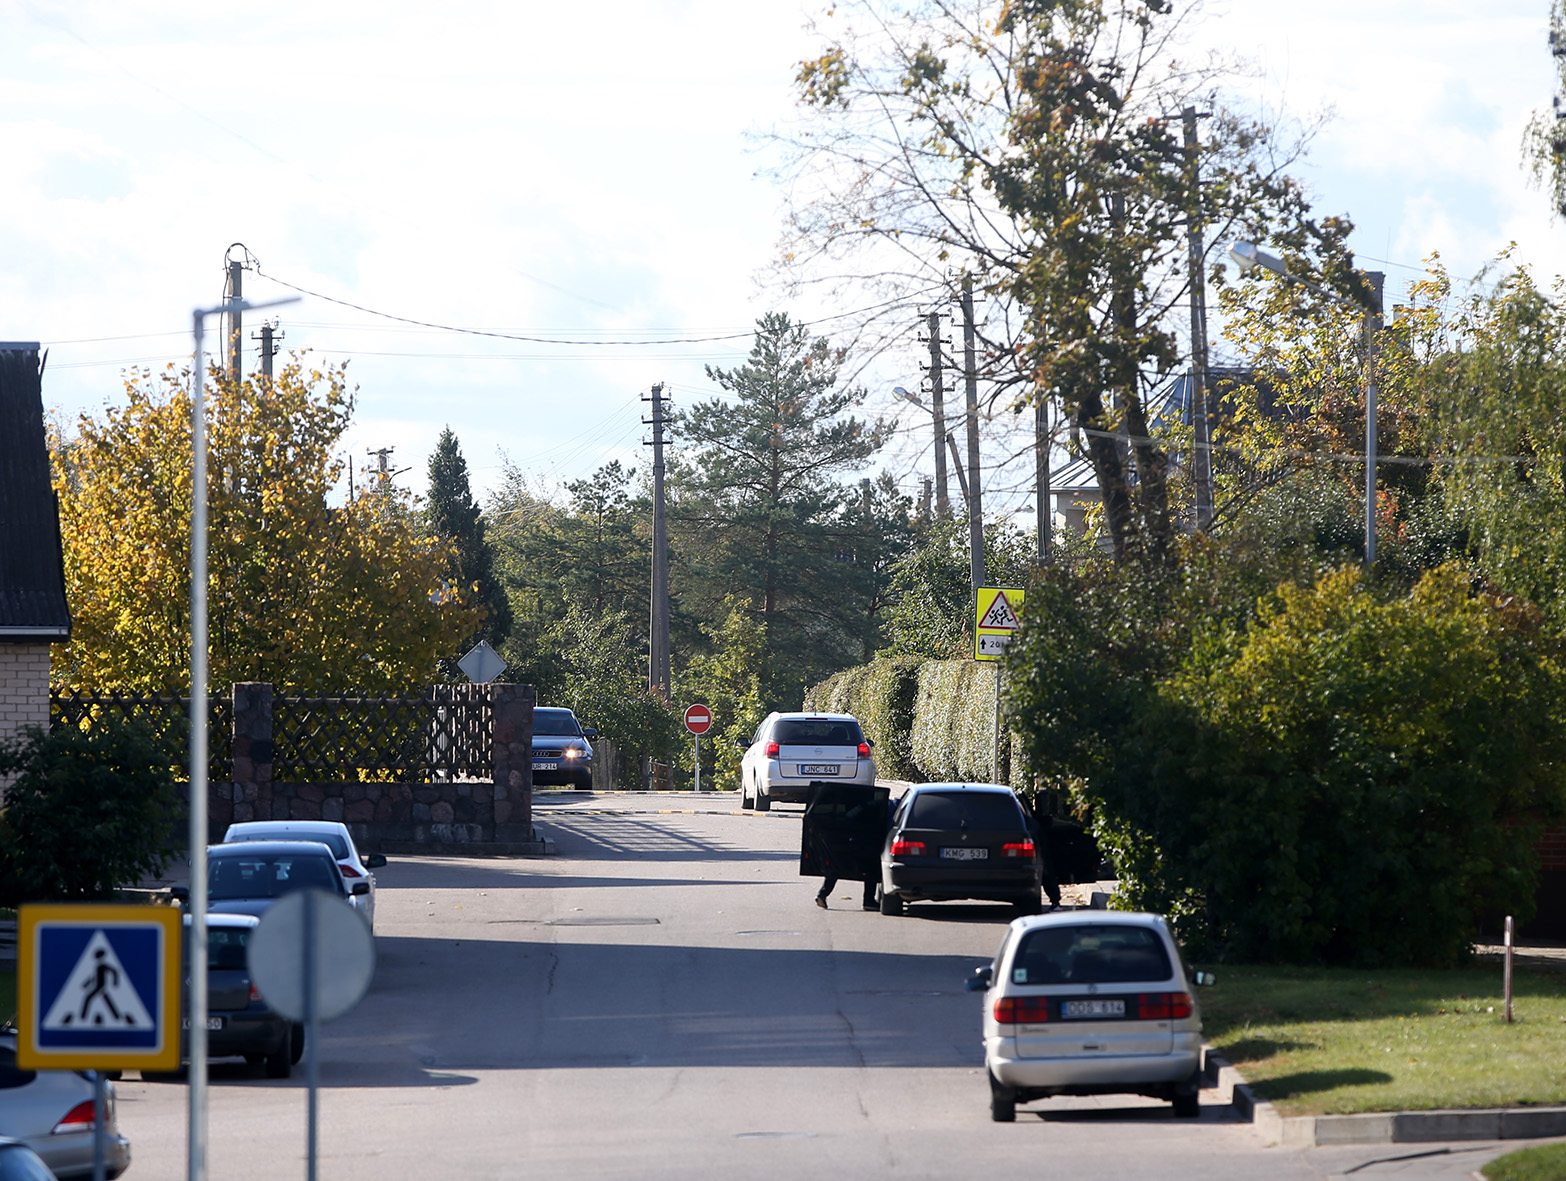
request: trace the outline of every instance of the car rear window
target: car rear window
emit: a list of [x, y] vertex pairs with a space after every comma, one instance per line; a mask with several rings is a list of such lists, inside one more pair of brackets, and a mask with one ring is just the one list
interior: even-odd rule
[[959, 829], [965, 824], [969, 829], [997, 829], [1010, 831], [1026, 829], [1026, 822], [1013, 796], [998, 792], [922, 792], [914, 797], [906, 824], [911, 827], [933, 829]]
[[327, 845], [331, 850], [334, 857], [341, 861], [351, 859], [347, 840], [338, 832], [307, 832], [295, 830], [276, 829], [274, 830], [254, 830], [246, 833], [245, 840], [296, 840], [313, 841]]
[[220, 927], [208, 927], [208, 960], [209, 970], [245, 970], [247, 966], [246, 952], [250, 928]]
[[1011, 982], [1021, 984], [1106, 984], [1165, 981], [1173, 974], [1166, 948], [1158, 933], [1147, 927], [1114, 924], [1069, 924], [1033, 930], [1025, 934], [1011, 965]]
[[342, 892], [335, 873], [336, 864], [324, 855], [308, 854], [233, 855], [221, 856], [209, 853], [208, 879], [209, 897], [215, 901], [275, 898], [297, 889], [315, 888], [333, 892]]
[[771, 740], [783, 745], [846, 746], [858, 746], [863, 740], [860, 728], [856, 722], [849, 720], [817, 719], [780, 719], [775, 725]]
[[553, 708], [542, 708], [534, 710], [533, 735], [568, 736], [581, 737], [581, 730], [572, 710]]

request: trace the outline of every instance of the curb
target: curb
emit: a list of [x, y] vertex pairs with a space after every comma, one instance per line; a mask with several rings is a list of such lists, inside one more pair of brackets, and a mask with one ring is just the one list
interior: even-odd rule
[[1251, 1085], [1220, 1055], [1210, 1050], [1205, 1055], [1203, 1087], [1226, 1095], [1240, 1119], [1251, 1122], [1270, 1143], [1283, 1147], [1312, 1147], [1374, 1144], [1512, 1140], [1566, 1136], [1566, 1107], [1458, 1109], [1292, 1117], [1282, 1117], [1271, 1103], [1257, 1098]]

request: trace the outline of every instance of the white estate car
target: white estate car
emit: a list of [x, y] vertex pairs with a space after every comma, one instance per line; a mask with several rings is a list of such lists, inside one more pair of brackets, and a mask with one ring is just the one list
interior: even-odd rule
[[760, 724], [741, 762], [742, 807], [768, 811], [774, 801], [805, 803], [808, 799], [810, 782], [823, 780], [874, 785], [876, 773], [870, 743], [862, 733], [858, 720], [849, 714], [773, 713]]
[[1199, 1114], [1199, 1076], [1202, 1064], [1201, 1020], [1191, 986], [1213, 982], [1210, 974], [1188, 973], [1164, 918], [1154, 914], [1080, 909], [1016, 919], [1009, 926], [993, 963], [976, 969], [968, 988], [985, 990], [984, 1043], [994, 1121], [1013, 1122], [1017, 1103], [1055, 1095], [1139, 1094], [1171, 1101], [1176, 1117], [1191, 1118]]
[[361, 913], [373, 932], [376, 878], [372, 871], [387, 864], [383, 854], [371, 854], [362, 858], [345, 824], [333, 821], [281, 820], [239, 822], [228, 825], [223, 842], [287, 840], [315, 841], [325, 844], [330, 848], [343, 876], [345, 889], [351, 891], [355, 882], [366, 881], [370, 887], [366, 894], [358, 895], [348, 894], [346, 901]]

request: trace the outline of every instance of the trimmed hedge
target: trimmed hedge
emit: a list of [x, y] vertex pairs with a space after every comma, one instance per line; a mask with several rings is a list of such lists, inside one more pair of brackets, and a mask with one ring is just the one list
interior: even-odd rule
[[[993, 783], [994, 669], [970, 660], [925, 660], [913, 657], [892, 657], [845, 670], [807, 690], [804, 709], [849, 713], [859, 718], [869, 738], [875, 739], [878, 768], [887, 776], [917, 781], [961, 780]], [[1002, 772], [1014, 768], [1014, 780], [1022, 773], [1021, 759], [1011, 757], [1013, 742], [1004, 743]]]

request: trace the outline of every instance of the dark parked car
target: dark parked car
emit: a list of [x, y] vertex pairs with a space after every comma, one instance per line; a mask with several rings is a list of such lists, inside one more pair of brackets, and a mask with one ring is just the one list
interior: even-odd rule
[[1027, 816], [1013, 791], [1005, 786], [938, 782], [910, 787], [897, 806], [882, 850], [880, 909], [885, 916], [902, 914], [907, 901], [971, 899], [1010, 902], [1019, 915], [1034, 914], [1042, 908], [1041, 871]]
[[563, 708], [535, 708], [533, 717], [532, 758], [533, 781], [535, 786], [562, 785], [585, 789], [591, 789], [593, 749], [589, 740], [597, 734], [596, 729], [582, 727], [571, 710]]
[[313, 841], [290, 840], [286, 841], [250, 841], [210, 846], [207, 851], [209, 911], [214, 914], [248, 914], [260, 918], [278, 898], [297, 889], [316, 888], [338, 896], [369, 894], [369, 882], [359, 880], [346, 887], [333, 852], [327, 845]]
[[208, 916], [208, 1058], [242, 1056], [251, 1065], [263, 1065], [268, 1078], [287, 1078], [303, 1052], [304, 1028], [271, 1009], [252, 982], [248, 960], [249, 939], [260, 921], [251, 915], [215, 914]]

